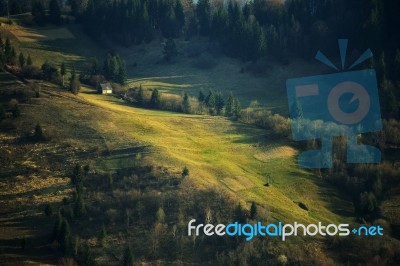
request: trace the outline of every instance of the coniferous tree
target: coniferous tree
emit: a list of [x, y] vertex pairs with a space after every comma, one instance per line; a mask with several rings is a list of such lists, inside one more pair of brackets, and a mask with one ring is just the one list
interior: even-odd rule
[[155, 108], [159, 108], [161, 101], [161, 97], [159, 92], [157, 88], [155, 88], [152, 92], [150, 102], [150, 107]]
[[235, 99], [234, 110], [234, 114], [233, 114], [236, 120], [240, 118], [241, 112], [241, 105], [239, 100], [237, 99]]
[[17, 53], [14, 47], [12, 47], [11, 50], [11, 58], [9, 63], [13, 65], [16, 65], [17, 61]]
[[59, 241], [60, 243], [61, 235], [61, 231], [63, 219], [60, 211], [58, 211], [54, 225], [53, 230], [53, 239]]
[[190, 113], [191, 110], [190, 101], [188, 94], [185, 92], [183, 97], [182, 106], [182, 111], [185, 113]]
[[87, 246], [86, 250], [83, 257], [84, 259], [83, 264], [84, 262], [84, 266], [92, 266], [96, 265], [95, 259], [94, 257], [91, 249], [90, 246]]
[[178, 26], [179, 31], [181, 31], [185, 24], [185, 17], [182, 4], [180, 0], [177, 0], [176, 2], [175, 9], [175, 13], [176, 19]]
[[234, 112], [234, 102], [235, 100], [233, 95], [232, 92], [231, 92], [228, 98], [225, 110], [225, 115], [228, 117], [232, 117]]
[[136, 98], [136, 100], [139, 105], [143, 105], [144, 103], [144, 92], [142, 86], [143, 85], [140, 85]]
[[72, 254], [72, 238], [71, 233], [70, 226], [67, 220], [65, 219], [63, 219], [61, 225], [60, 243], [63, 254], [67, 256]]
[[117, 82], [121, 84], [125, 84], [127, 78], [126, 69], [125, 63], [121, 60], [119, 56], [117, 56], [118, 69], [118, 73], [116, 79]]
[[51, 0], [49, 6], [49, 18], [50, 22], [51, 22], [58, 25], [62, 24], [61, 9], [58, 0]]
[[107, 233], [106, 228], [104, 224], [103, 223], [100, 229], [99, 235], [99, 239], [102, 241], [104, 241], [106, 239], [107, 235]]
[[29, 66], [33, 65], [33, 62], [29, 53], [28, 56], [26, 64]]
[[60, 69], [60, 73], [62, 77], [62, 85], [64, 88], [64, 79], [67, 72], [66, 71], [66, 67], [65, 62], [62, 62]]
[[200, 90], [199, 92], [198, 99], [199, 103], [203, 103], [204, 102], [206, 97], [203, 90]]
[[19, 64], [22, 69], [25, 65], [26, 61], [24, 56], [22, 52], [20, 52], [19, 57]]
[[6, 40], [4, 49], [5, 61], [7, 63], [11, 63], [12, 57], [12, 48], [11, 43], [9, 37], [7, 37]]
[[129, 244], [125, 249], [123, 259], [123, 266], [133, 266], [133, 253], [132, 248]]
[[32, 10], [31, 12], [34, 18], [34, 20], [39, 26], [43, 26], [46, 22], [46, 18], [45, 9], [43, 5], [41, 0], [35, 0], [32, 5]]
[[221, 92], [217, 92], [215, 95], [215, 105], [218, 116], [219, 115], [221, 114], [223, 109], [225, 105], [225, 104], [222, 93]]
[[84, 197], [83, 193], [83, 189], [79, 188], [77, 190], [77, 196], [74, 209], [74, 212], [77, 217], [79, 217], [85, 214], [86, 212], [86, 206]]
[[163, 52], [164, 56], [164, 59], [169, 62], [169, 61], [173, 60], [171, 59], [177, 55], [177, 50], [175, 42], [172, 38], [169, 38], [166, 42], [164, 46]]
[[250, 213], [249, 218], [253, 220], [256, 218], [257, 214], [257, 207], [255, 203], [256, 202], [252, 202], [250, 209]]
[[216, 100], [215, 93], [211, 90], [209, 90], [209, 92], [205, 100], [205, 102], [208, 108], [209, 108], [209, 112], [210, 114], [214, 114], [214, 111], [216, 107]]
[[77, 75], [76, 74], [74, 68], [72, 72], [71, 71], [70, 85], [69, 89], [73, 94], [77, 94], [80, 90], [81, 86], [81, 84]]
[[209, 0], [199, 0], [197, 4], [197, 6], [196, 11], [199, 22], [199, 33], [204, 36], [208, 36], [209, 34], [210, 29], [210, 25], [211, 9]]

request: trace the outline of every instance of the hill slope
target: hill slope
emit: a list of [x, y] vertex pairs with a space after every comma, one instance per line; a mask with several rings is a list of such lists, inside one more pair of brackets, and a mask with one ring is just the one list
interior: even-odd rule
[[[2, 236], [2, 246], [6, 248], [7, 240], [11, 241], [11, 248], [6, 250], [14, 253], [19, 239], [25, 236], [37, 237], [49, 225], [42, 225], [36, 230], [28, 230], [31, 222], [20, 228], [16, 223], [17, 212], [30, 207], [31, 212], [23, 214], [23, 223], [39, 217], [44, 204], [54, 202], [60, 203], [63, 197], [71, 193], [67, 178], [73, 165], [78, 161], [87, 162], [99, 173], [113, 172], [133, 165], [138, 155], [149, 164], [159, 167], [165, 167], [178, 175], [185, 165], [190, 169], [190, 179], [198, 189], [215, 188], [222, 190], [248, 207], [253, 200], [259, 205], [262, 216], [269, 221], [297, 222], [343, 222], [351, 220], [351, 204], [324, 180], [319, 179], [311, 173], [298, 168], [296, 164], [296, 150], [290, 142], [276, 138], [271, 132], [231, 121], [221, 117], [188, 115], [135, 108], [112, 96], [98, 95], [92, 88], [84, 88], [77, 97], [50, 84], [42, 84], [43, 97], [22, 105], [22, 118], [16, 121], [16, 133], [3, 135], [2, 147], [7, 150], [11, 147], [17, 149], [21, 147], [31, 152], [11, 152], [13, 172], [7, 166], [3, 166], [8, 173], [3, 181], [2, 206], [9, 206], [11, 209], [2, 209], [2, 224], [8, 223], [15, 231], [6, 230]], [[23, 38], [19, 44], [22, 50], [29, 51], [36, 62], [42, 62], [47, 57], [58, 63], [67, 58], [71, 64], [84, 60], [87, 48], [74, 51], [74, 47], [88, 47], [90, 40], [75, 38], [73, 47], [64, 47], [66, 40], [58, 39], [51, 44], [51, 49], [45, 45], [48, 39], [44, 37], [44, 41], [36, 38], [32, 45]], [[45, 144], [19, 143], [18, 138], [35, 127], [39, 122], [52, 138], [50, 142]], [[4, 73], [2, 81], [2, 91], [9, 92], [10, 77]], [[25, 164], [29, 170], [24, 174], [15, 176], [20, 166]], [[14, 41], [19, 40], [18, 33], [13, 28], [7, 29], [1, 31], [15, 35]], [[163, 69], [173, 75], [174, 67], [163, 65]], [[268, 175], [272, 177], [272, 186], [264, 187]], [[298, 206], [298, 202], [304, 202], [310, 210], [306, 211]], [[203, 72], [201, 78], [215, 75], [210, 72]], [[103, 51], [92, 43], [93, 51]], [[141, 72], [137, 71], [136, 77], [130, 77], [137, 80]], [[136, 53], [139, 47], [134, 47], [131, 53]], [[185, 83], [197, 81], [190, 78]], [[80, 32], [75, 27], [71, 32]], [[41, 35], [50, 34], [42, 30]], [[150, 77], [142, 73], [144, 79]], [[223, 81], [215, 81], [214, 86]], [[15, 202], [21, 203], [17, 209]], [[20, 182], [26, 179], [33, 182]], [[150, 74], [151, 70], [143, 70]], [[155, 72], [153, 77], [159, 74]]]

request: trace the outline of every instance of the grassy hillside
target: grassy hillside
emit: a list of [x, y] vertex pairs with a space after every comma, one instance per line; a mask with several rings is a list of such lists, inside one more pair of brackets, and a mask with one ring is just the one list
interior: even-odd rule
[[[290, 141], [279, 139], [271, 132], [231, 121], [221, 117], [189, 115], [135, 108], [112, 96], [98, 95], [94, 89], [85, 87], [77, 97], [48, 84], [42, 84], [44, 96], [22, 106], [22, 118], [16, 122], [17, 136], [31, 131], [38, 122], [53, 138], [48, 144], [38, 145], [29, 143], [23, 148], [30, 152], [11, 152], [15, 168], [4, 176], [2, 197], [2, 206], [10, 206], [9, 210], [2, 208], [1, 221], [13, 228], [2, 232], [1, 239], [12, 241], [9, 248], [3, 240], [2, 246], [7, 252], [14, 253], [17, 239], [27, 236], [37, 236], [46, 226], [40, 224], [39, 229], [27, 230], [31, 224], [20, 227], [14, 215], [28, 207], [33, 208], [23, 215], [23, 221], [40, 216], [43, 204], [51, 202], [61, 202], [62, 198], [72, 192], [67, 180], [71, 167], [78, 161], [89, 163], [96, 173], [116, 172], [134, 165], [138, 157], [156, 167], [166, 168], [177, 175], [185, 165], [191, 170], [189, 178], [198, 189], [217, 188], [225, 192], [248, 208], [252, 200], [257, 203], [264, 218], [270, 221], [297, 222], [348, 222], [352, 220], [352, 204], [326, 182], [310, 172], [298, 168], [296, 162], [297, 150]], [[218, 65], [211, 69], [201, 70], [191, 67], [190, 59], [182, 57], [173, 65], [157, 64], [162, 45], [155, 40], [150, 46], [119, 50], [128, 63], [130, 86], [138, 83], [151, 87], [161, 86], [162, 90], [178, 93], [187, 89], [194, 95], [200, 87], [209, 87], [226, 91], [232, 90], [246, 103], [256, 98], [269, 107], [279, 107], [285, 104], [283, 81], [290, 73], [301, 75], [311, 69], [298, 62], [285, 66], [271, 67], [270, 74], [256, 78], [250, 73], [239, 73], [242, 65], [236, 61], [222, 57], [218, 61]], [[37, 65], [47, 60], [59, 63], [65, 60], [71, 65], [77, 66], [87, 58], [100, 55], [105, 51], [91, 41], [75, 26], [58, 29], [52, 28], [26, 28], [16, 25], [1, 27], [2, 35], [9, 34], [22, 51], [30, 54]], [[24, 86], [5, 73], [1, 78], [2, 91], [10, 90], [9, 84]], [[17, 137], [4, 134], [1, 146], [6, 150], [9, 144], [17, 150]], [[25, 165], [29, 170], [26, 175], [13, 176], [20, 165]], [[310, 210], [306, 211], [298, 206], [298, 202], [304, 202]], [[271, 177], [272, 186], [266, 187], [267, 176]], [[14, 205], [21, 200], [20, 209]], [[186, 45], [182, 40], [181, 49]], [[133, 68], [132, 61], [138, 65]]]
[[[112, 119], [98, 122], [98, 126], [103, 130], [113, 132], [120, 131], [127, 137], [153, 147], [154, 151], [151, 155], [151, 159], [157, 164], [173, 166], [178, 169], [188, 166], [191, 171], [191, 175], [200, 186], [220, 186], [235, 194], [241, 199], [249, 202], [253, 200], [269, 208], [273, 218], [289, 221], [295, 218], [299, 221], [338, 221], [344, 218], [338, 216], [329, 209], [333, 206], [347, 206], [346, 202], [333, 194], [333, 190], [322, 181], [315, 178], [312, 174], [297, 168], [295, 157], [296, 151], [292, 148], [288, 148], [289, 143], [275, 138], [271, 132], [232, 122], [220, 117], [186, 115], [134, 108], [111, 96], [98, 95], [89, 89], [84, 89], [79, 97], [87, 101], [112, 112]], [[294, 201], [303, 201], [311, 207], [311, 212], [306, 212], [297, 206]], [[264, 187], [268, 175], [272, 177], [272, 187]], [[114, 164], [119, 160], [104, 164], [114, 168]]]

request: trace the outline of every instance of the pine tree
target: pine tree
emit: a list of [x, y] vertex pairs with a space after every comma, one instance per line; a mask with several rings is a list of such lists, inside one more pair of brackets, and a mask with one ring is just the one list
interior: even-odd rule
[[213, 114], [216, 107], [216, 98], [214, 92], [211, 90], [209, 90], [209, 93], [206, 98], [205, 101], [206, 104], [209, 109], [209, 113], [212, 114]]
[[95, 259], [91, 250], [90, 246], [87, 246], [86, 250], [83, 257], [84, 257], [84, 262], [83, 262], [85, 266], [92, 266], [96, 265]]
[[19, 57], [19, 64], [22, 69], [25, 65], [26, 61], [24, 56], [22, 52], [20, 52]]
[[77, 75], [76, 74], [75, 68], [74, 66], [71, 72], [70, 85], [69, 87], [70, 91], [74, 94], [78, 94], [79, 90], [80, 92], [81, 84]]
[[88, 164], [86, 164], [83, 168], [84, 177], [87, 177], [89, 175], [90, 169], [90, 165]]
[[150, 104], [151, 107], [154, 108], [159, 108], [161, 101], [161, 97], [159, 92], [157, 88], [155, 89], [154, 89], [151, 95]]
[[64, 82], [65, 76], [67, 72], [66, 71], [66, 67], [65, 62], [62, 62], [60, 69], [60, 73], [62, 77], [62, 85], [64, 88]]
[[107, 235], [107, 233], [106, 228], [104, 224], [102, 224], [99, 235], [99, 239], [102, 241], [104, 241], [106, 239]]
[[7, 37], [5, 44], [4, 50], [5, 60], [6, 63], [11, 63], [12, 55], [12, 48], [11, 43], [9, 37]]
[[118, 66], [118, 72], [116, 81], [121, 84], [125, 84], [127, 78], [126, 69], [125, 63], [121, 60], [119, 56], [117, 56]]
[[241, 108], [240, 101], [237, 99], [235, 99], [234, 110], [234, 114], [233, 114], [236, 120], [240, 118], [242, 108], [241, 110]]
[[60, 242], [61, 237], [61, 233], [62, 223], [63, 219], [60, 211], [58, 211], [54, 225], [53, 230], [53, 239], [58, 241]]
[[223, 109], [225, 105], [225, 104], [222, 93], [221, 92], [217, 92], [219, 93], [216, 93], [215, 100], [215, 105], [217, 112], [218, 116], [219, 115], [221, 114]]
[[72, 254], [72, 240], [70, 226], [67, 220], [65, 219], [62, 220], [61, 229], [61, 235], [60, 243], [63, 254], [67, 256]]
[[41, 0], [37, 0], [33, 2], [32, 6], [32, 10], [31, 12], [34, 17], [34, 21], [40, 26], [42, 26], [45, 24], [46, 20], [45, 8], [44, 7]]
[[177, 55], [177, 50], [175, 42], [172, 38], [169, 38], [166, 42], [164, 46], [163, 55], [164, 53], [164, 59], [169, 62], [174, 57]]
[[199, 0], [197, 4], [196, 11], [199, 22], [200, 31], [199, 29], [200, 34], [204, 36], [208, 36], [209, 34], [210, 27], [210, 23], [211, 9], [209, 0]]
[[232, 117], [234, 112], [234, 102], [235, 100], [233, 95], [232, 92], [231, 92], [228, 98], [225, 110], [225, 115], [228, 117]]
[[12, 47], [11, 50], [11, 58], [9, 63], [13, 65], [16, 65], [17, 59], [17, 53], [14, 47]]
[[254, 220], [256, 218], [257, 214], [257, 207], [255, 203], [256, 202], [252, 202], [250, 209], [250, 219]]
[[142, 87], [142, 85], [140, 85], [136, 98], [136, 100], [139, 105], [143, 105], [144, 103], [144, 91]]
[[[79, 188], [76, 190], [78, 190], [77, 194], [77, 198], [75, 203], [74, 212], [77, 217], [79, 217], [85, 214], [86, 212], [86, 206], [84, 197], [83, 193], [83, 189]], [[80, 187], [82, 187], [81, 185]]]
[[204, 93], [203, 90], [200, 90], [199, 92], [198, 99], [199, 103], [203, 103], [205, 101], [205, 97], [206, 98]]
[[190, 113], [191, 109], [190, 100], [188, 95], [185, 91], [183, 98], [182, 107], [182, 111], [185, 113]]
[[72, 182], [72, 184], [76, 185], [81, 182], [83, 182], [83, 173], [81, 165], [78, 163], [77, 163], [74, 168], [73, 171], [71, 180]]
[[124, 253], [123, 262], [123, 266], [133, 266], [133, 253], [132, 249], [130, 245], [128, 245], [125, 249]]
[[28, 66], [30, 66], [34, 63], [33, 62], [31, 58], [30, 54], [28, 54], [27, 63]]
[[175, 12], [176, 20], [178, 24], [179, 29], [180, 31], [183, 27], [185, 23], [185, 17], [181, 1], [177, 0], [179, 1], [176, 1]]
[[240, 203], [239, 203], [234, 210], [234, 220], [242, 224], [246, 223], [247, 221], [247, 216], [246, 212], [242, 207]]
[[61, 11], [61, 9], [58, 0], [51, 0], [49, 6], [49, 18], [51, 22], [58, 25], [62, 24]]

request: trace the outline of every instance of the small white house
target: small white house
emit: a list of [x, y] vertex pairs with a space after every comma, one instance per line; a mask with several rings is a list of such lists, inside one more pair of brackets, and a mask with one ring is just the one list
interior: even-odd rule
[[112, 87], [110, 83], [100, 83], [99, 86], [99, 92], [102, 94], [112, 94], [113, 92]]

